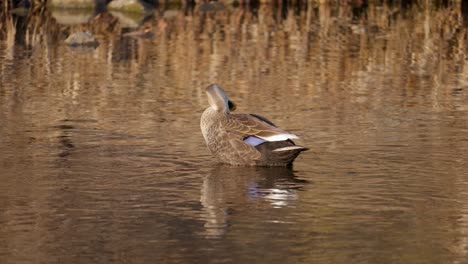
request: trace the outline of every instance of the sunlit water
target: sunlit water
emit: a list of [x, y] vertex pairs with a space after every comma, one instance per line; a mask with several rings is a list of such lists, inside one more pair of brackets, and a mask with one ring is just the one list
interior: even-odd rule
[[[192, 10], [159, 10], [140, 27], [150, 28], [155, 36], [151, 38], [133, 38], [121, 36], [129, 30], [109, 14], [102, 14], [83, 25], [60, 25], [49, 13], [29, 18], [9, 17], [17, 26], [2, 32], [0, 47], [0, 263], [468, 263], [468, 70], [466, 62], [468, 36], [466, 22], [456, 2], [447, 7], [370, 5], [365, 11], [347, 6], [311, 5], [288, 9], [266, 5], [252, 9], [239, 7], [204, 13], [197, 7]], [[226, 89], [240, 112], [262, 114], [282, 127], [301, 136], [300, 144], [311, 147], [296, 160], [293, 169], [228, 167], [215, 164], [205, 146], [199, 127], [199, 117], [207, 104], [204, 89], [209, 83], [217, 83]], [[69, 48], [63, 42], [68, 34], [85, 29], [94, 32], [101, 44], [96, 48]]]

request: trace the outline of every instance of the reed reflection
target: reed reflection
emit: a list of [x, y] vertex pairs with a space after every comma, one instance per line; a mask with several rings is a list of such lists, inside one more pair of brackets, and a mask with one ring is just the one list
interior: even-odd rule
[[[201, 191], [201, 202], [204, 208], [205, 230], [204, 234], [208, 237], [221, 237], [228, 231], [230, 224], [230, 218], [235, 215], [240, 213], [247, 214], [249, 210], [270, 209], [288, 207], [294, 207], [300, 195], [300, 191], [304, 185], [310, 183], [307, 180], [299, 179], [294, 175], [294, 171], [290, 168], [280, 167], [234, 167], [223, 165], [218, 165], [213, 169], [209, 175], [204, 178]], [[255, 221], [262, 221], [262, 219], [258, 219]]]

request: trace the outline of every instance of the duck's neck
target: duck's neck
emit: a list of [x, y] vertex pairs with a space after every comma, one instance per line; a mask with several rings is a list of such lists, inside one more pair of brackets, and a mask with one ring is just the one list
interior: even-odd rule
[[229, 111], [218, 111], [213, 108], [213, 107], [209, 107], [204, 110], [202, 117], [202, 123], [203, 121], [203, 120], [208, 121], [213, 124], [214, 123], [215, 124], [219, 122], [221, 120], [226, 118], [229, 113], [227, 112]]
[[218, 132], [220, 125], [227, 117], [228, 113], [221, 112], [217, 111], [211, 107], [208, 107], [203, 113], [201, 118], [200, 125], [202, 132], [203, 135], [207, 144], [209, 145], [212, 141], [212, 137], [215, 137]]

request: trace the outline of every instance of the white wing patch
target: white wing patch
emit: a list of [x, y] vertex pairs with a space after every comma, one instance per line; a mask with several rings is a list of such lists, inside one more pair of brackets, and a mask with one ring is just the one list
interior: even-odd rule
[[281, 134], [277, 134], [272, 136], [264, 137], [256, 135], [258, 137], [263, 139], [267, 141], [282, 141], [290, 139], [298, 139], [299, 137], [293, 134], [285, 133]]
[[273, 150], [273, 152], [277, 152], [286, 151], [298, 149], [304, 149], [304, 147], [298, 146], [289, 146], [281, 148], [280, 148]]

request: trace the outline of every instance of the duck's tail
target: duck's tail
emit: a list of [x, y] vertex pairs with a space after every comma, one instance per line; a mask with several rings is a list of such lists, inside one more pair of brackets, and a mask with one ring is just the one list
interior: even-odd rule
[[290, 140], [285, 141], [267, 142], [258, 145], [255, 148], [262, 153], [261, 159], [257, 161], [257, 165], [272, 166], [283, 166], [290, 165], [299, 154], [304, 151], [308, 150], [308, 148], [296, 145]]

